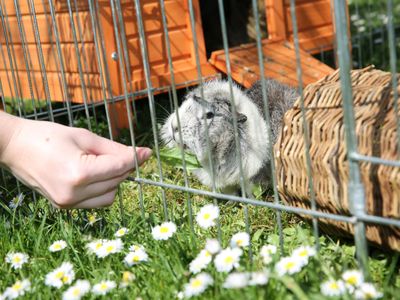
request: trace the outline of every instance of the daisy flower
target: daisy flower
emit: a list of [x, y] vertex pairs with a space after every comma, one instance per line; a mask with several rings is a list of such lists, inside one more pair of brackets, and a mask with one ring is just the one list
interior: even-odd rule
[[185, 297], [190, 298], [190, 297], [199, 295], [205, 291], [208, 287], [209, 286], [213, 284], [213, 280], [211, 276], [209, 274], [205, 273], [200, 273], [189, 281], [189, 283], [185, 285], [184, 292]]
[[177, 228], [175, 224], [171, 222], [165, 222], [160, 225], [157, 226], [152, 229], [152, 235], [155, 240], [167, 240], [175, 233]]
[[218, 206], [211, 204], [209, 204], [202, 207], [196, 217], [196, 220], [199, 226], [205, 229], [216, 225], [215, 221], [219, 216], [219, 210]]
[[117, 239], [113, 240], [108, 240], [104, 241], [103, 245], [95, 251], [96, 256], [100, 258], [103, 258], [109, 256], [107, 255], [118, 253], [122, 251], [123, 247], [123, 242], [120, 240], [122, 239]]
[[124, 288], [128, 286], [130, 283], [136, 279], [136, 276], [132, 273], [128, 271], [124, 271], [123, 273], [121, 282], [119, 286], [120, 288]]
[[62, 299], [65, 300], [79, 300], [89, 292], [91, 287], [89, 281], [85, 280], [77, 280], [75, 284], [67, 289], [63, 294]]
[[357, 290], [355, 291], [354, 295], [357, 300], [359, 299], [362, 300], [373, 299], [377, 299], [383, 297], [383, 295], [381, 292], [377, 291], [373, 284], [369, 283], [361, 283], [361, 284]]
[[303, 265], [307, 265], [308, 263], [309, 257], [315, 256], [316, 255], [316, 251], [315, 248], [308, 246], [301, 246], [299, 247], [293, 251], [292, 256], [293, 257], [295, 257], [300, 260], [303, 264]]
[[131, 252], [130, 252], [125, 256], [124, 261], [127, 266], [132, 266], [141, 262], [148, 261], [148, 256], [146, 252], [144, 250], [140, 249], [139, 250]]
[[275, 269], [278, 275], [281, 276], [288, 274], [291, 275], [299, 272], [301, 269], [303, 265], [301, 261], [294, 257], [289, 256], [291, 257], [285, 257], [280, 260], [275, 266]]
[[345, 284], [347, 289], [352, 293], [356, 287], [360, 286], [364, 281], [364, 277], [362, 273], [358, 270], [347, 270], [349, 271], [345, 271], [342, 275], [342, 278]]
[[194, 274], [197, 274], [208, 266], [212, 259], [212, 257], [211, 253], [204, 249], [199, 254], [190, 264], [189, 267], [190, 272]]
[[136, 244], [134, 244], [129, 247], [129, 251], [133, 252], [134, 251], [142, 250], [145, 251], [144, 247], [142, 245]]
[[87, 247], [89, 252], [92, 253], [97, 253], [99, 250], [104, 244], [107, 240], [102, 239], [100, 240], [96, 240], [89, 243], [85, 246]]
[[23, 280], [19, 280], [14, 283], [11, 287], [6, 288], [6, 289], [2, 296], [5, 298], [3, 299], [15, 299], [19, 297], [24, 295], [25, 293], [26, 292], [30, 290], [31, 284], [29, 280], [25, 279]]
[[325, 296], [340, 296], [344, 294], [346, 290], [344, 282], [341, 280], [335, 280], [331, 279], [327, 281], [326, 281], [321, 284], [320, 289], [321, 293]]
[[267, 271], [261, 271], [257, 272], [251, 272], [248, 284], [252, 286], [259, 285], [264, 285], [268, 283], [269, 277], [269, 272]]
[[96, 295], [105, 295], [110, 291], [116, 287], [116, 283], [113, 281], [108, 280], [104, 280], [94, 285], [92, 289], [93, 293]]
[[221, 249], [221, 247], [219, 241], [216, 239], [207, 239], [206, 243], [205, 248], [209, 253], [213, 254], [217, 254]]
[[101, 220], [101, 218], [97, 218], [96, 214], [95, 213], [91, 214], [90, 213], [87, 215], [87, 219], [88, 225], [93, 226], [94, 224], [95, 223], [100, 220]]
[[261, 249], [260, 250], [260, 255], [262, 258], [265, 265], [266, 263], [266, 265], [272, 262], [273, 258], [273, 255], [275, 255], [277, 251], [277, 247], [274, 245], [263, 245]]
[[114, 235], [114, 236], [119, 237], [121, 237], [125, 235], [129, 232], [129, 229], [124, 227], [123, 227], [118, 230], [117, 231]]
[[239, 261], [241, 256], [243, 252], [240, 248], [233, 248], [233, 249], [228, 247], [220, 252], [215, 258], [214, 263], [216, 268], [218, 272], [230, 272], [233, 268], [237, 268], [239, 265]]
[[49, 249], [50, 252], [55, 252], [60, 251], [67, 247], [67, 243], [63, 240], [57, 240], [59, 241], [55, 241], [52, 245], [50, 245], [48, 249]]
[[233, 289], [243, 288], [247, 286], [249, 278], [249, 274], [248, 273], [238, 272], [233, 272], [228, 275], [223, 284], [223, 286], [224, 288]]
[[24, 264], [28, 262], [29, 256], [26, 254], [18, 252], [14, 253], [15, 252], [11, 252], [7, 254], [5, 260], [7, 263], [11, 263], [11, 267], [15, 269], [21, 269], [23, 264]]
[[230, 244], [232, 248], [237, 247], [241, 247], [241, 248], [249, 246], [250, 242], [250, 237], [248, 233], [244, 232], [240, 232], [235, 234], [234, 234], [231, 239]]
[[68, 262], [63, 262], [62, 265], [46, 275], [45, 280], [45, 285], [54, 287], [59, 288], [66, 284], [71, 284], [75, 277], [75, 274], [73, 270], [73, 266], [72, 264]]

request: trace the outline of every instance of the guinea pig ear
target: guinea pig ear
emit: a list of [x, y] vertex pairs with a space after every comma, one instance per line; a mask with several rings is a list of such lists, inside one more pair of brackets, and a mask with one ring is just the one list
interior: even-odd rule
[[241, 113], [237, 113], [237, 122], [240, 123], [245, 123], [247, 120], [247, 116]]

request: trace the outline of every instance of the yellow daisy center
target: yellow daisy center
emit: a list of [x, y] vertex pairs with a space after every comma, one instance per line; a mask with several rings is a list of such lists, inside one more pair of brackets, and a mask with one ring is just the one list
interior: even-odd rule
[[292, 269], [295, 265], [295, 263], [291, 261], [290, 261], [286, 263], [285, 268], [287, 270], [288, 270]]
[[106, 247], [106, 252], [108, 252], [108, 253], [113, 251], [115, 247], [113, 246], [115, 245], [110, 245]]
[[192, 281], [191, 285], [193, 288], [197, 288], [201, 286], [202, 285], [202, 281], [198, 279], [196, 279]]
[[333, 283], [330, 283], [329, 287], [330, 289], [335, 290], [339, 289], [339, 287], [337, 283], [335, 282], [331, 282]]
[[308, 255], [307, 249], [306, 251], [305, 249], [299, 252], [299, 256], [303, 257]]
[[97, 243], [95, 246], [95, 248], [96, 250], [102, 247], [102, 243]]
[[62, 279], [63, 284], [64, 283], [68, 282], [69, 278], [68, 276], [63, 276]]
[[13, 261], [14, 263], [18, 263], [22, 261], [22, 258], [19, 256], [14, 256]]
[[100, 286], [100, 290], [106, 290], [108, 286], [107, 285], [106, 283], [102, 283]]
[[61, 249], [61, 245], [59, 244], [55, 244], [54, 247], [54, 249], [58, 249], [57, 250]]
[[126, 272], [123, 273], [123, 278], [121, 279], [125, 282], [129, 282], [130, 281], [132, 277], [131, 273], [126, 271]]
[[74, 288], [72, 292], [73, 295], [75, 296], [79, 296], [80, 295], [80, 291], [79, 288]]
[[356, 285], [357, 281], [357, 280], [356, 276], [351, 276], [345, 281], [348, 283], [352, 285]]
[[62, 279], [64, 276], [64, 272], [62, 271], [60, 271], [56, 273], [55, 276], [57, 279]]
[[227, 256], [224, 261], [226, 264], [230, 264], [233, 263], [234, 260], [232, 256]]
[[211, 217], [210, 213], [205, 213], [204, 215], [204, 219], [207, 220]]
[[169, 230], [168, 227], [161, 227], [160, 230], [161, 233], [168, 233]]
[[14, 291], [18, 291], [22, 289], [22, 285], [21, 282], [17, 281], [12, 287], [12, 288]]
[[88, 220], [89, 220], [90, 223], [94, 223], [96, 220], [95, 216], [89, 216]]
[[125, 231], [121, 229], [122, 230], [118, 230], [118, 234], [124, 234]]
[[238, 241], [236, 242], [238, 246], [241, 246], [243, 244], [243, 240], [239, 239], [240, 240], [236, 240]]
[[140, 261], [140, 257], [138, 255], [134, 255], [136, 256], [133, 256], [133, 261], [137, 262]]

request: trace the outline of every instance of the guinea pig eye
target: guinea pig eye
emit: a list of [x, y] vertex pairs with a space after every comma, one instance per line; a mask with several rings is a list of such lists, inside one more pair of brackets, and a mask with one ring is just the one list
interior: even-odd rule
[[207, 112], [206, 114], [206, 118], [209, 119], [213, 118], [214, 117], [214, 113], [212, 112]]

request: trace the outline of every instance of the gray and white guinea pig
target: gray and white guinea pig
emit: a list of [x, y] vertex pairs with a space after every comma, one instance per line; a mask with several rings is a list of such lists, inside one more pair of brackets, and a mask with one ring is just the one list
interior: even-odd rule
[[[231, 89], [228, 81], [220, 80], [207, 81], [203, 86], [203, 96], [199, 87], [187, 93], [183, 102], [178, 110], [181, 129], [182, 141], [179, 136], [177, 114], [172, 112], [161, 129], [161, 138], [167, 147], [179, 146], [193, 153], [197, 158], [202, 167], [194, 172], [202, 184], [211, 187], [213, 182], [209, 159], [210, 152], [214, 171], [215, 187], [225, 193], [234, 193], [240, 188], [240, 165], [235, 145], [234, 127], [231, 103]], [[268, 126], [264, 116], [262, 89], [261, 82], [256, 82], [252, 87], [245, 91], [236, 85], [232, 86], [232, 94], [237, 116], [238, 135], [243, 173], [248, 193], [251, 189], [251, 185], [256, 183], [268, 185], [270, 171], [269, 166], [271, 158], [268, 146], [275, 143], [281, 126], [283, 115], [293, 104], [298, 95], [296, 90], [268, 78], [266, 82], [267, 99], [268, 99], [272, 133], [271, 141], [268, 137]], [[207, 134], [207, 127], [208, 131], [210, 151], [208, 149]]]

